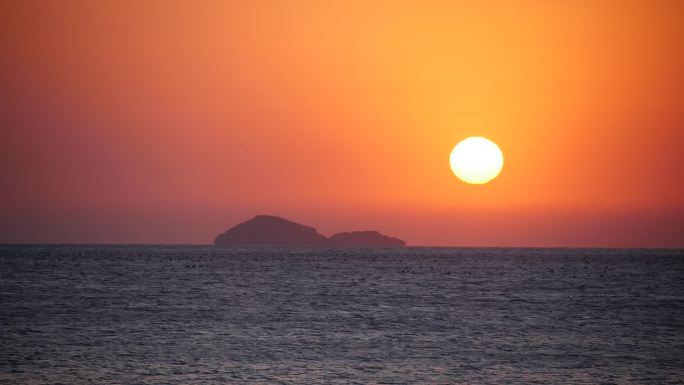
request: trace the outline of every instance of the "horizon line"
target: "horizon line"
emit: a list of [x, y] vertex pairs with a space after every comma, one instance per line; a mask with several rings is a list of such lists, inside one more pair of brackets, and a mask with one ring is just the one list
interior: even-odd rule
[[50, 243], [8, 243], [0, 242], [0, 247], [18, 247], [27, 246], [31, 247], [40, 246], [55, 246], [59, 247], [78, 246], [82, 247], [93, 246], [145, 246], [149, 247], [170, 246], [182, 246], [195, 247], [199, 246], [210, 247], [220, 249], [243, 248], [272, 248], [276, 247], [293, 248], [365, 248], [388, 249], [419, 248], [469, 249], [601, 249], [624, 250], [684, 250], [684, 247], [616, 246], [468, 246], [464, 245], [460, 246], [450, 245], [408, 245], [397, 247], [369, 246], [344, 246], [322, 245], [283, 245], [253, 244], [222, 246], [217, 246], [211, 243], [105, 243], [74, 243], [70, 242]]

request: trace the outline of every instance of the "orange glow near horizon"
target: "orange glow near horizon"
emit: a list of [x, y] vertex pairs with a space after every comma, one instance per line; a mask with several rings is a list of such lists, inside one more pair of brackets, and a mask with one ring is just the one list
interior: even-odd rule
[[[225, 229], [256, 214], [274, 214], [317, 227], [325, 234], [344, 230], [375, 229], [415, 245], [516, 246], [617, 246], [684, 247], [684, 8], [684, 1], [545, 2], [541, 1], [379, 1], [375, 2], [177, 1], [21, 1], [0, 3], [1, 88], [0, 195], [0, 242], [58, 242], [207, 243]], [[455, 179], [446, 160], [456, 142], [470, 136], [486, 136], [505, 150], [505, 171], [485, 186], [469, 186]]]

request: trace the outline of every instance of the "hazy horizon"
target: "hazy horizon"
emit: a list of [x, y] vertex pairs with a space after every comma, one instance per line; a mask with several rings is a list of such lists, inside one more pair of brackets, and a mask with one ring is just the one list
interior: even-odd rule
[[[527, 244], [522, 243], [500, 244], [488, 243], [486, 238], [480, 238], [476, 237], [477, 228], [454, 235], [451, 227], [443, 232], [447, 237], [461, 239], [461, 243], [450, 244], [447, 239], [433, 243], [418, 243], [402, 237], [399, 233], [380, 228], [380, 224], [364, 226], [355, 226], [353, 220], [339, 221], [333, 226], [320, 226], [315, 223], [296, 220], [289, 216], [281, 216], [286, 219], [315, 228], [322, 234], [327, 236], [344, 231], [375, 230], [390, 236], [396, 236], [406, 241], [408, 247], [503, 247], [582, 248], [670, 248], [679, 249], [683, 247], [677, 241], [678, 228], [673, 227], [671, 232], [662, 234], [660, 239], [666, 239], [670, 237], [676, 241], [668, 245], [666, 241], [661, 244], [649, 244], [643, 240], [648, 237], [653, 238], [653, 234], [646, 232], [641, 226], [645, 225], [643, 221], [623, 221], [611, 223], [606, 219], [585, 230], [584, 238], [578, 238], [576, 231], [572, 233], [572, 242], [567, 241], [570, 237], [561, 238], [539, 237], [540, 241]], [[106, 236], [100, 239], [86, 238], [92, 234], [100, 234], [105, 232], [101, 229], [90, 228], [89, 232], [84, 229], [80, 229], [72, 235], [76, 241], [60, 240], [64, 238], [68, 239], [69, 235], [62, 233], [53, 235], [52, 241], [30, 240], [22, 242], [8, 242], [0, 241], [0, 244], [23, 244], [108, 245], [211, 245], [216, 236], [228, 229], [251, 218], [251, 216], [236, 220], [222, 228], [218, 228], [211, 234], [200, 233], [196, 230], [187, 234], [196, 234], [196, 239], [177, 241], [160, 237], [158, 241], [147, 241], [149, 234], [142, 233], [131, 241], [126, 239], [110, 241]], [[633, 237], [630, 243], [622, 241], [620, 237], [625, 233], [625, 228], [619, 226], [627, 226], [635, 235], [640, 233], [641, 237]], [[546, 228], [541, 235], [556, 232], [559, 227], [549, 228], [547, 222], [541, 222], [531, 229]], [[586, 222], [581, 217], [569, 226], [586, 226]], [[148, 224], [140, 224], [140, 231], [157, 228]], [[501, 234], [505, 231], [494, 229], [498, 231], [492, 238], [501, 239]], [[411, 229], [421, 228], [420, 224], [410, 223]], [[400, 226], [385, 226], [389, 228], [402, 230]], [[519, 235], [509, 230], [509, 237]], [[531, 227], [527, 226], [522, 231], [530, 231]], [[557, 238], [557, 243], [548, 243]], [[429, 239], [429, 234], [423, 236]], [[181, 235], [177, 239], [184, 239]], [[462, 228], [467, 230], [467, 225]], [[567, 243], [562, 243], [565, 238]], [[481, 240], [479, 244], [475, 240]]]

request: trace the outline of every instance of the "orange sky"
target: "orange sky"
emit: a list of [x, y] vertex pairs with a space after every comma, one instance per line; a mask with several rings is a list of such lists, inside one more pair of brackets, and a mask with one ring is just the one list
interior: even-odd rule
[[[294, 1], [129, 1], [4, 1], [0, 3], [0, 181], [0, 242], [151, 243], [208, 243], [224, 229], [260, 213], [279, 215], [317, 227], [323, 233], [370, 228], [403, 238], [411, 245], [592, 246], [684, 247], [684, 15], [683, 1]], [[460, 139], [483, 135], [498, 143], [505, 155], [504, 171], [495, 181], [483, 186], [466, 185], [453, 177], [448, 162], [449, 152]]]

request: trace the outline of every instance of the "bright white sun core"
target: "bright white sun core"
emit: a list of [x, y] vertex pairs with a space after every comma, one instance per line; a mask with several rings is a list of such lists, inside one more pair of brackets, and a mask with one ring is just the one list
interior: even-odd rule
[[492, 180], [498, 176], [502, 169], [503, 165], [503, 154], [497, 145], [489, 139], [482, 137], [468, 137], [457, 144], [450, 153], [450, 165], [453, 172], [460, 180], [470, 184], [484, 184]]

